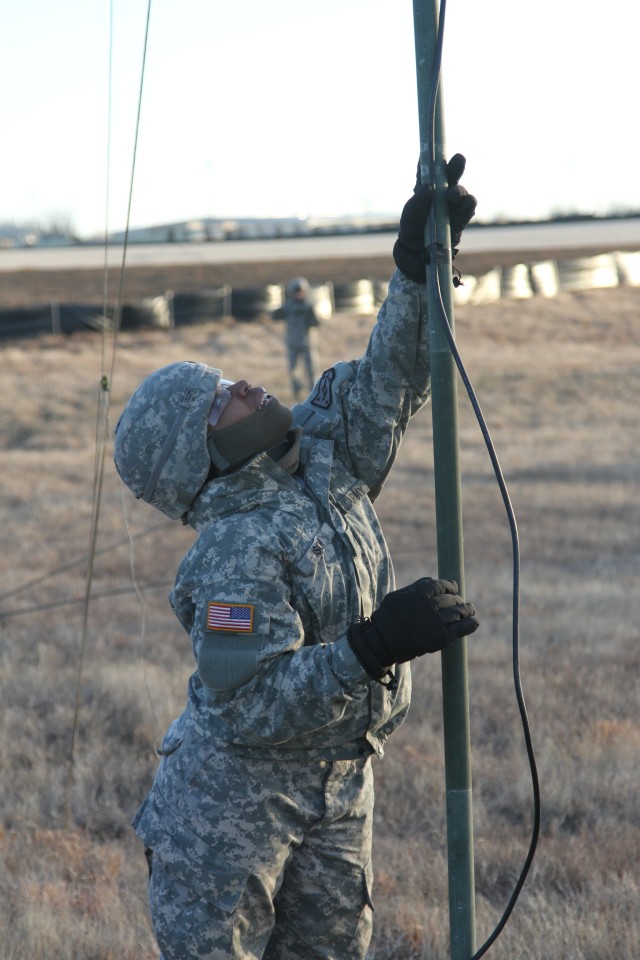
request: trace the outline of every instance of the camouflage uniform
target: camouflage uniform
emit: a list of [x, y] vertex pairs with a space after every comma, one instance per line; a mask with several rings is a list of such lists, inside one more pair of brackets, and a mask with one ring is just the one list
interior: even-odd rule
[[390, 557], [372, 504], [394, 460], [409, 419], [428, 399], [429, 363], [422, 287], [395, 273], [363, 358], [327, 369], [308, 398], [293, 409], [295, 427], [302, 428], [299, 468], [292, 477], [264, 452], [237, 471], [207, 483], [188, 513], [198, 538], [181, 563], [169, 600], [192, 641], [197, 668], [190, 680], [186, 710], [168, 729], [160, 751], [162, 758], [153, 787], [133, 821], [136, 832], [154, 855], [149, 898], [158, 941], [166, 960], [267, 957], [276, 960], [364, 958], [371, 933], [371, 827], [373, 804], [371, 754], [382, 756], [386, 740], [406, 716], [410, 695], [409, 666], [396, 666], [393, 686], [372, 682], [350, 648], [345, 631], [359, 617], [368, 617], [394, 585]]

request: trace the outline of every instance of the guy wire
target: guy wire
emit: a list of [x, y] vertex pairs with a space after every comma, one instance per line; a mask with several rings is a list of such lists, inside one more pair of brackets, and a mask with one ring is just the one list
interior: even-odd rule
[[124, 280], [138, 140], [152, 0], [148, 0], [145, 29], [132, 162], [126, 218], [126, 224], [119, 278], [118, 296], [114, 312], [111, 366], [107, 376], [105, 350], [108, 279], [108, 221], [112, 80], [113, 14], [113, 0], [110, 0], [109, 48], [108, 67], [108, 115], [105, 235], [103, 332], [102, 345], [102, 372], [99, 388], [99, 398], [96, 422], [96, 451], [94, 467], [93, 502], [87, 570], [84, 595], [82, 627], [76, 684], [74, 710], [66, 780], [64, 815], [65, 826], [69, 828], [71, 812], [71, 798], [75, 750], [79, 724], [80, 702], [88, 634], [88, 623], [99, 514], [103, 486], [106, 443], [109, 436], [109, 393], [115, 367], [116, 346], [121, 317]]
[[[0, 595], [0, 602], [19, 595], [33, 588], [60, 574], [79, 566], [85, 566], [88, 562], [88, 554], [67, 562], [23, 583], [17, 587]], [[155, 524], [133, 535], [133, 540], [138, 540], [169, 526], [172, 521], [167, 521]], [[103, 547], [95, 550], [95, 556], [103, 555], [117, 549], [130, 541], [131, 537], [127, 537], [107, 544]], [[39, 608], [39, 607], [26, 607], [17, 611], [0, 611], [0, 621], [8, 616], [20, 613], [27, 613]], [[63, 605], [69, 601], [64, 600], [59, 603]], [[50, 606], [57, 606], [56, 602]]]

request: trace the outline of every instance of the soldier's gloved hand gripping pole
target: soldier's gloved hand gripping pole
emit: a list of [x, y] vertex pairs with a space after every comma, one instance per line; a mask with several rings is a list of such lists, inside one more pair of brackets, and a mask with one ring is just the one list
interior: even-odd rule
[[407, 662], [425, 654], [441, 651], [459, 638], [472, 634], [479, 626], [473, 604], [464, 601], [458, 594], [457, 584], [453, 581], [421, 578], [409, 586], [389, 593], [369, 619], [360, 620], [349, 628], [348, 637], [351, 648], [370, 677], [381, 683], [389, 683], [390, 669], [394, 664]]
[[[425, 284], [426, 276], [426, 266], [431, 263], [431, 255], [425, 246], [425, 227], [431, 206], [433, 194], [432, 186], [420, 183], [420, 165], [418, 165], [418, 172], [413, 196], [406, 203], [401, 214], [399, 234], [393, 249], [393, 256], [398, 269], [411, 280], [420, 284]], [[448, 186], [445, 195], [448, 202], [452, 250], [451, 259], [455, 258], [463, 231], [475, 214], [477, 201], [459, 182], [466, 165], [466, 160], [462, 154], [455, 154], [447, 164], [447, 178]]]
[[[419, 656], [443, 650], [457, 639], [472, 634], [479, 626], [473, 604], [465, 602], [458, 593], [458, 585], [453, 581], [422, 578], [411, 585], [388, 594], [370, 619], [363, 619], [350, 627], [348, 637], [351, 648], [371, 679], [389, 684], [390, 669], [394, 664], [407, 662]], [[414, 194], [405, 205], [401, 214], [399, 234], [393, 250], [394, 259], [399, 270], [413, 282], [425, 284], [426, 264], [431, 262], [430, 254], [425, 247], [425, 227], [432, 201], [433, 192], [430, 186], [421, 184], [419, 163]], [[448, 186], [446, 196], [449, 203], [452, 245], [459, 244], [462, 232], [475, 213], [476, 201], [458, 182], [464, 171], [466, 162], [462, 154], [456, 154], [447, 165]]]

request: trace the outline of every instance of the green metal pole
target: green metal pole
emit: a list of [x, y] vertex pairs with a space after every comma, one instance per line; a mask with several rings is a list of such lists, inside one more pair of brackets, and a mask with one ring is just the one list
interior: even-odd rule
[[[475, 951], [475, 908], [471, 772], [466, 639], [446, 649], [442, 655], [442, 667], [450, 932], [451, 960], [468, 960]], [[438, 571], [440, 578], [456, 579], [464, 596], [464, 570], [460, 470], [459, 463], [456, 367], [442, 324], [438, 293], [432, 268], [427, 268], [427, 297], [432, 379], [432, 406]], [[437, 54], [439, 3], [435, 0], [413, 0], [420, 139], [420, 157], [422, 182], [436, 183], [435, 230], [427, 228], [427, 242], [434, 257], [433, 240], [445, 251], [437, 268], [441, 296], [450, 327], [454, 331], [450, 232], [444, 191], [446, 187], [446, 154], [441, 81], [434, 100], [433, 76], [439, 66]]]

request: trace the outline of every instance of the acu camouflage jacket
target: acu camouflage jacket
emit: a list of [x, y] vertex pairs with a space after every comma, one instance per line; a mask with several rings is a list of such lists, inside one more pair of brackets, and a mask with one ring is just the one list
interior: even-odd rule
[[292, 477], [263, 453], [235, 472], [208, 484], [194, 504], [188, 520], [199, 536], [180, 564], [170, 602], [191, 639], [197, 667], [189, 682], [189, 702], [179, 724], [194, 724], [198, 735], [222, 747], [267, 756], [307, 759], [347, 759], [374, 752], [382, 755], [385, 741], [406, 716], [410, 695], [409, 666], [396, 667], [396, 684], [390, 689], [370, 680], [349, 647], [346, 630], [359, 616], [368, 617], [394, 585], [391, 561], [372, 503], [391, 467], [410, 417], [427, 401], [430, 387], [427, 328], [424, 312], [424, 288], [395, 273], [362, 359], [338, 363], [324, 373], [305, 402], [294, 407], [294, 426], [303, 428], [299, 471]]

